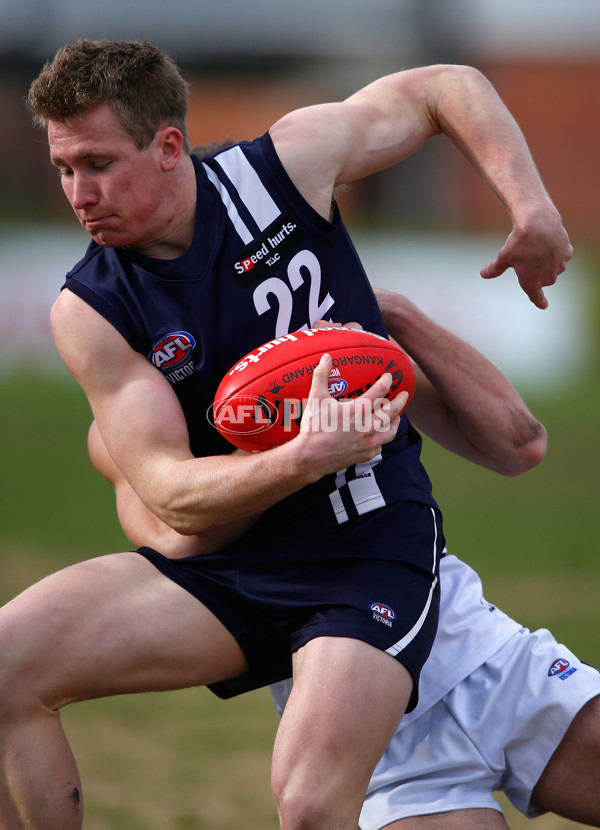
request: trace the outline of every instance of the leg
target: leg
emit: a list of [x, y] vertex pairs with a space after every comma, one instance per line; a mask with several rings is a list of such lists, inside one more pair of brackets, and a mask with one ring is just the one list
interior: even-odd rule
[[69, 702], [116, 694], [177, 688], [204, 684], [242, 673], [247, 663], [235, 640], [218, 620], [192, 596], [159, 573], [147, 560], [135, 553], [122, 553], [80, 563], [42, 580], [0, 609], [0, 825], [5, 830], [78, 830], [82, 822], [79, 779], [75, 763], [61, 727], [58, 709]]
[[600, 827], [600, 696], [589, 701], [576, 716], [549, 762], [533, 791], [532, 802], [543, 809], [556, 813], [569, 819], [596, 827]]
[[283, 830], [300, 827], [310, 830], [321, 828], [355, 830], [368, 783], [374, 768], [392, 736], [407, 705], [412, 688], [412, 679], [405, 668], [387, 654], [363, 642], [347, 638], [321, 637], [311, 641], [297, 653], [294, 666], [294, 685], [277, 734], [273, 757], [272, 786]]
[[502, 813], [493, 809], [481, 808], [474, 808], [427, 815], [417, 816], [399, 820], [386, 826], [383, 830], [509, 830]]

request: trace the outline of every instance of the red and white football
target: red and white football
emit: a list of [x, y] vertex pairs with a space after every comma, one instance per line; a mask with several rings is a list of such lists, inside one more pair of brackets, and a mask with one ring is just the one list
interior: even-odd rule
[[410, 359], [400, 348], [386, 338], [370, 332], [343, 327], [328, 327], [296, 331], [265, 343], [239, 360], [223, 378], [216, 392], [212, 408], [212, 419], [219, 432], [235, 446], [248, 451], [267, 449], [289, 441], [298, 434], [303, 409], [310, 390], [313, 372], [324, 352], [332, 356], [332, 368], [329, 380], [329, 392], [332, 397], [341, 399], [358, 398], [386, 371], [394, 378], [387, 398], [393, 399], [400, 391], [407, 391], [411, 400], [415, 387], [415, 372]]

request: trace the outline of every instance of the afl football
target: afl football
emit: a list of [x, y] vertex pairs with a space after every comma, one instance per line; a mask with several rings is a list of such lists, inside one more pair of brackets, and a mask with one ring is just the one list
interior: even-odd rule
[[235, 446], [247, 451], [264, 450], [287, 442], [298, 434], [303, 410], [310, 391], [313, 372], [324, 352], [331, 355], [332, 367], [329, 379], [329, 394], [340, 400], [356, 398], [363, 394], [386, 372], [392, 374], [392, 384], [387, 397], [391, 399], [404, 390], [411, 400], [415, 387], [415, 372], [409, 357], [395, 344], [386, 338], [370, 332], [344, 327], [326, 327], [296, 331], [267, 342], [241, 358], [225, 375], [216, 392], [212, 408], [212, 421], [220, 433]]

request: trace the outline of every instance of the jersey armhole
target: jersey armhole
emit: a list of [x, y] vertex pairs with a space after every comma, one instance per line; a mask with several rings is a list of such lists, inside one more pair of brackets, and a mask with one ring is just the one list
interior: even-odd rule
[[288, 200], [293, 199], [294, 208], [302, 213], [305, 220], [310, 222], [319, 232], [330, 235], [341, 230], [342, 222], [337, 203], [332, 199], [333, 222], [328, 221], [317, 212], [302, 196], [284, 168], [275, 148], [270, 134], [267, 132], [258, 140], [264, 156], [269, 168], [279, 185], [283, 185]]
[[133, 350], [143, 353], [142, 346], [133, 334], [127, 325], [124, 318], [115, 307], [110, 305], [106, 300], [97, 294], [89, 287], [73, 278], [68, 278], [60, 290], [67, 289], [71, 291], [95, 310], [113, 326], [123, 337]]

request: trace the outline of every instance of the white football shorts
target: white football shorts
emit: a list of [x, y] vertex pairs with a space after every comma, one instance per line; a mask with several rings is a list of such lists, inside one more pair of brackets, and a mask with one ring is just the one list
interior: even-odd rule
[[543, 813], [531, 801], [531, 792], [574, 717], [587, 701], [600, 694], [600, 672], [582, 662], [544, 628], [534, 632], [521, 628], [494, 654], [430, 708], [398, 731], [375, 770], [360, 818], [360, 830], [378, 830], [397, 820], [412, 816], [472, 808], [501, 809], [491, 792], [503, 791], [516, 808], [530, 818]]

